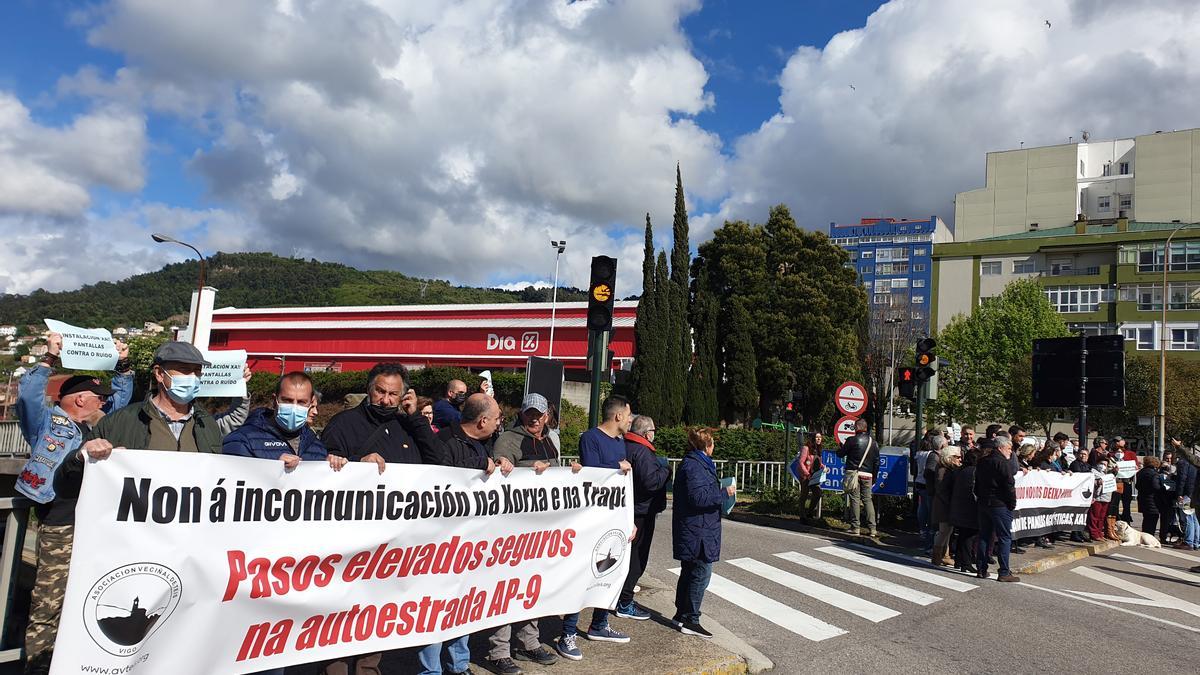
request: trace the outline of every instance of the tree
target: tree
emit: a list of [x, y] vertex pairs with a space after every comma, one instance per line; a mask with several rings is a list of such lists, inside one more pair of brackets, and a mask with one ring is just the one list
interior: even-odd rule
[[[665, 351], [667, 335], [664, 325], [665, 316], [662, 312], [661, 296], [667, 291], [666, 286], [660, 287], [656, 272], [656, 262], [651, 221], [648, 213], [646, 217], [645, 242], [643, 265], [643, 292], [638, 306], [635, 333], [635, 359], [631, 375], [631, 385], [636, 410], [641, 414], [646, 414], [657, 420], [663, 408], [663, 382], [662, 373], [665, 367]], [[665, 254], [662, 262], [665, 267]]]
[[690, 371], [684, 411], [685, 421], [690, 424], [715, 426], [720, 418], [717, 397], [717, 322], [718, 308], [708, 283], [708, 275], [703, 258], [696, 258], [693, 263], [691, 305], [692, 309], [690, 317], [695, 340], [695, 359]]
[[988, 299], [969, 316], [955, 316], [938, 337], [938, 354], [949, 362], [938, 371], [938, 398], [930, 406], [944, 421], [957, 421], [973, 424], [983, 421], [1008, 420], [1024, 417], [1026, 422], [1039, 422], [1028, 403], [1031, 386], [1028, 380], [1012, 382], [1015, 362], [1032, 360], [1032, 340], [1040, 338], [1067, 337], [1071, 334], [1065, 323], [1049, 303], [1041, 286], [1034, 280], [1019, 280], [1009, 284], [999, 296]]
[[726, 397], [733, 422], [748, 420], [756, 415], [759, 407], [759, 394], [756, 374], [757, 370], [756, 352], [752, 336], [751, 317], [743, 299], [735, 297], [730, 304], [726, 313], [727, 339], [725, 343], [725, 351]]
[[667, 345], [666, 350], [666, 367], [662, 373], [664, 380], [664, 395], [663, 420], [668, 424], [677, 424], [682, 420], [688, 384], [688, 373], [692, 360], [692, 338], [689, 317], [689, 285], [690, 263], [689, 227], [680, 169], [677, 164], [677, 176], [669, 288]]
[[863, 352], [863, 383], [869, 393], [869, 407], [866, 414], [872, 422], [878, 440], [884, 441], [887, 406], [892, 393], [893, 377], [893, 347], [895, 350], [895, 365], [913, 363], [905, 356], [911, 353], [916, 340], [927, 335], [927, 323], [924, 319], [916, 320], [912, 318], [913, 311], [919, 308], [923, 313], [924, 305], [912, 305], [909, 289], [893, 289], [886, 295], [888, 304], [870, 304], [860, 333]]

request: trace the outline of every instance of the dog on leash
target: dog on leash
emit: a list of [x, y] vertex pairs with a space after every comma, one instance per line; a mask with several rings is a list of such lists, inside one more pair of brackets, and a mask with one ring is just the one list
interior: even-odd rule
[[1118, 520], [1116, 524], [1117, 533], [1120, 538], [1122, 546], [1135, 546], [1139, 545], [1151, 548], [1161, 548], [1160, 542], [1153, 534], [1145, 533], [1135, 529], [1128, 523]]

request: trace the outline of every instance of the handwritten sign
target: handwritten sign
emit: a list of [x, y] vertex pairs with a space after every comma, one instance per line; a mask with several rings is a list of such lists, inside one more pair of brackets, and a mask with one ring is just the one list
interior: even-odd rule
[[1137, 470], [1136, 460], [1123, 460], [1117, 462], [1117, 478], [1126, 479], [1131, 478], [1136, 474]]
[[49, 330], [62, 335], [62, 348], [59, 356], [63, 367], [76, 370], [113, 370], [118, 360], [118, 354], [110, 332], [104, 328], [89, 329], [81, 328], [53, 319], [44, 319], [45, 323]]
[[203, 367], [201, 374], [201, 385], [198, 397], [238, 397], [243, 398], [247, 395], [246, 384], [243, 373], [247, 360], [246, 350], [225, 350], [223, 351], [205, 351], [205, 357], [212, 365]]

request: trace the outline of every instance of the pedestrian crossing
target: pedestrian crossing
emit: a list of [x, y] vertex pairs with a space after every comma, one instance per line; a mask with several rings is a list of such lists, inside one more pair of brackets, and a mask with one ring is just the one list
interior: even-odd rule
[[[924, 607], [942, 601], [945, 593], [963, 593], [976, 589], [977, 585], [935, 571], [925, 563], [905, 556], [847, 543], [816, 548], [809, 554], [792, 551], [776, 552], [770, 562], [744, 557], [716, 563], [708, 589], [709, 593], [807, 640], [817, 642], [845, 635], [850, 631], [813, 614], [829, 615], [831, 608], [835, 615], [858, 618], [876, 624], [901, 616], [908, 604]], [[749, 575], [755, 582], [737, 583], [726, 572], [727, 567]], [[789, 595], [780, 588], [804, 597], [804, 606], [791, 606], [782, 601]], [[853, 587], [854, 593], [831, 586], [829, 576]], [[798, 571], [819, 575], [815, 577], [802, 575]], [[679, 575], [679, 567], [669, 571]]]

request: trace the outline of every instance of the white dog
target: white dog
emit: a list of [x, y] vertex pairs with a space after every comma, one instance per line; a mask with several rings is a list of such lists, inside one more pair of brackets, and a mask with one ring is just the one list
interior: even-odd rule
[[1135, 546], [1140, 545], [1151, 548], [1161, 548], [1160, 542], [1154, 535], [1136, 530], [1128, 523], [1118, 520], [1116, 524], [1117, 533], [1121, 540], [1121, 546]]

